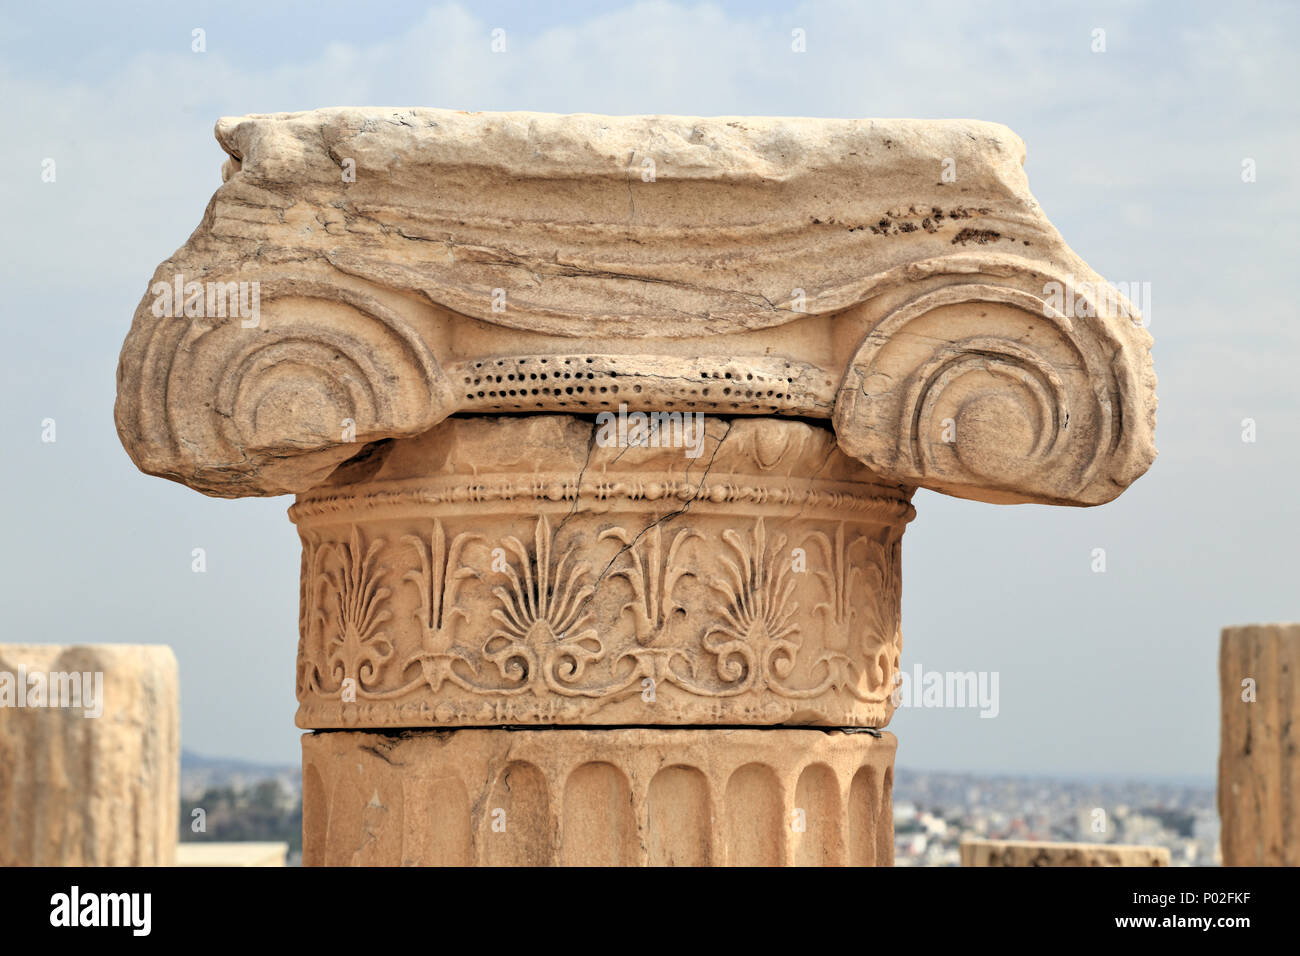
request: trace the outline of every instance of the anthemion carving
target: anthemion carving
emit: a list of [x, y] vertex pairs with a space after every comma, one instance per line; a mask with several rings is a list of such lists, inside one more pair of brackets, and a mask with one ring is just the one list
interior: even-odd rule
[[[799, 422], [761, 419], [713, 420], [706, 429], [707, 456], [689, 460], [679, 448], [599, 447], [594, 423], [569, 416], [539, 415], [513, 418], [453, 418], [403, 447], [390, 445], [371, 451], [357, 481], [348, 469], [300, 499], [290, 512], [302, 532], [306, 556], [299, 721], [305, 727], [468, 725], [507, 723], [661, 724], [666, 723], [884, 725], [899, 656], [899, 538], [912, 513], [909, 488], [882, 482], [838, 450], [828, 429]], [[428, 475], [431, 456], [443, 465]]]
[[[889, 722], [900, 661], [901, 540], [917, 487], [993, 503], [1102, 504], [1124, 491], [1154, 460], [1155, 383], [1142, 316], [1067, 247], [1027, 190], [1023, 143], [1005, 127], [983, 122], [587, 116], [342, 109], [220, 120], [224, 180], [192, 238], [153, 275], [121, 354], [116, 415], [121, 440], [140, 468], [216, 496], [297, 494], [290, 512], [303, 544], [297, 691], [304, 744], [308, 862], [889, 862], [892, 738], [873, 735]], [[490, 817], [445, 818], [419, 781], [460, 779], [459, 799], [477, 814], [518, 758], [510, 740], [532, 753], [514, 779], [537, 784], [510, 840], [493, 842]], [[811, 836], [797, 841], [737, 813], [803, 811], [802, 799], [824, 808]], [[404, 730], [401, 771], [366, 759]], [[642, 751], [682, 763], [670, 780], [642, 761]], [[376, 806], [404, 822], [376, 839]], [[885, 794], [853, 783], [868, 764]], [[960, 172], [955, 182], [936, 173], [949, 160]]]

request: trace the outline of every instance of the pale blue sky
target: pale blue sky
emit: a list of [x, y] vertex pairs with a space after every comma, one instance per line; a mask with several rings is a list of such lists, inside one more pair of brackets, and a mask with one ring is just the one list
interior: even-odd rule
[[[1296, 372], [1300, 339], [1289, 289], [1299, 245], [1300, 13], [1285, 4], [798, 3], [491, 4], [221, 3], [11, 5], [0, 13], [0, 206], [5, 212], [0, 254], [5, 518], [0, 597], [1, 642], [168, 642], [181, 660], [184, 746], [204, 753], [289, 762], [298, 760], [293, 691], [299, 545], [282, 500], [217, 501], [135, 471], [112, 429], [114, 376], [119, 345], [155, 266], [186, 240], [218, 182], [223, 155], [211, 135], [217, 116], [345, 104], [582, 112], [974, 118], [1005, 122], [1026, 141], [1031, 189], [1072, 247], [1107, 279], [1150, 283], [1160, 404], [1157, 465], [1118, 501], [1096, 510], [990, 506], [918, 493], [918, 517], [904, 539], [904, 661], [930, 669], [999, 671], [1000, 716], [982, 721], [974, 711], [901, 711], [892, 725], [908, 768], [1212, 777], [1218, 742], [1217, 638], [1223, 624], [1298, 619], [1296, 477], [1300, 470]], [[191, 548], [207, 549], [208, 573], [190, 572]], [[1092, 548], [1107, 548], [1108, 572], [1091, 573]], [[489, 34], [504, 27], [508, 52], [491, 54]], [[1241, 442], [1242, 418], [1257, 420], [1258, 442]], [[807, 53], [790, 52], [790, 31], [807, 31]], [[192, 28], [206, 29], [207, 52], [191, 53]], [[1256, 159], [1258, 182], [1241, 182], [1242, 159]], [[57, 443], [40, 442], [45, 417], [57, 420]], [[44, 158], [57, 160], [57, 182], [40, 181]], [[1091, 52], [1093, 29], [1106, 30], [1106, 52]]]

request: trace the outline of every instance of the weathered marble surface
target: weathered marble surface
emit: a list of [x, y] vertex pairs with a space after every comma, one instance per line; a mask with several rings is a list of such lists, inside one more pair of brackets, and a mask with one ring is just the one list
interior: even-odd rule
[[[179, 805], [180, 720], [177, 662], [170, 648], [159, 645], [0, 645], [0, 782], [0, 866], [172, 866], [177, 840]], [[44, 705], [18, 707], [8, 695], [7, 675], [17, 676], [25, 672], [29, 692], [34, 689], [33, 674], [58, 675], [45, 681]]]
[[615, 728], [558, 730], [472, 729], [392, 735], [362, 732], [304, 734], [304, 865], [819, 865], [893, 866], [892, 789], [895, 737], [790, 729], [715, 730]]
[[[141, 469], [226, 497], [307, 491], [368, 442], [419, 435], [455, 412], [552, 411], [589, 413], [616, 406], [831, 418], [841, 446], [885, 478], [984, 500], [1092, 504], [1110, 500], [1150, 466], [1155, 404], [1148, 335], [1127, 299], [1108, 297], [1103, 281], [1069, 250], [1027, 190], [1022, 142], [1002, 125], [970, 121], [564, 116], [431, 110], [333, 109], [222, 120], [217, 127], [228, 175], [189, 241], [157, 270], [122, 351], [117, 419], [122, 440]], [[230, 316], [223, 282], [257, 289], [256, 316]]]
[[1277, 623], [1229, 627], [1222, 630], [1219, 666], [1221, 701], [1221, 741], [1218, 772], [1218, 803], [1221, 825], [1222, 863], [1226, 866], [1300, 866], [1300, 623]]

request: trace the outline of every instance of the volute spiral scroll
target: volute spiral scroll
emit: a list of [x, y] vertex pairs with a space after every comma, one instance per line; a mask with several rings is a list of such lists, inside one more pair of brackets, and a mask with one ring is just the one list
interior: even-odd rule
[[[257, 289], [254, 314], [214, 316], [195, 299], [195, 315], [158, 315], [156, 290], [171, 283], [165, 266], [140, 306], [119, 367], [119, 394], [115, 415], [120, 436], [140, 469], [180, 481], [212, 496], [278, 495], [312, 488], [372, 440], [423, 433], [447, 415], [452, 405], [447, 380], [428, 346], [405, 318], [373, 296], [323, 282], [280, 277], [266, 282], [240, 275], [238, 280]], [[236, 281], [232, 276], [190, 283], [206, 291]]]
[[[882, 476], [963, 497], [1000, 503], [1028, 502], [1091, 505], [1111, 500], [1148, 467], [1154, 456], [1149, 337], [1126, 302], [1108, 312], [1103, 298], [1028, 265], [1009, 281], [980, 276], [924, 291], [891, 310], [871, 328], [848, 363], [833, 415], [839, 446]], [[1065, 314], [1050, 298], [1052, 288], [1066, 288], [1074, 316]]]

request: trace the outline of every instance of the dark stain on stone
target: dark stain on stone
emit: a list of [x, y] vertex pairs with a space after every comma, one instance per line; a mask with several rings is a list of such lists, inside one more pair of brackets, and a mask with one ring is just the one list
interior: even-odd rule
[[991, 230], [980, 230], [968, 228], [962, 228], [952, 240], [952, 244], [960, 244], [964, 245], [970, 242], [975, 242], [979, 244], [985, 244], [999, 240], [1001, 236], [998, 232]]

